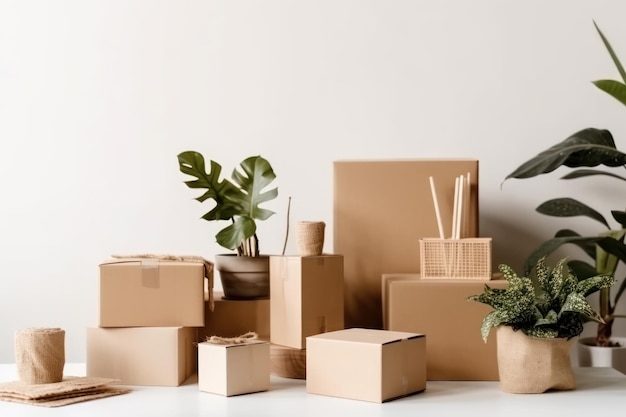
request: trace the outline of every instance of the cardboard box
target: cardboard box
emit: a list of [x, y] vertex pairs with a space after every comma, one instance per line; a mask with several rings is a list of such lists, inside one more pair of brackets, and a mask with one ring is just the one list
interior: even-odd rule
[[301, 350], [306, 347], [306, 337], [330, 331], [344, 329], [344, 312], [343, 255], [323, 255], [319, 256], [270, 256], [270, 339], [272, 343]]
[[492, 309], [486, 305], [466, 300], [469, 296], [482, 293], [486, 283], [493, 288], [507, 288], [507, 282], [499, 273], [494, 275], [492, 280], [430, 280], [420, 279], [418, 274], [383, 274], [384, 312], [385, 329], [399, 331], [423, 333], [427, 335], [428, 356], [427, 361], [427, 380], [499, 380], [498, 373], [495, 336], [486, 343], [482, 340], [480, 330], [483, 319]]
[[259, 339], [270, 341], [270, 299], [246, 300], [232, 300], [224, 299], [224, 293], [220, 291], [215, 291], [214, 296], [214, 309], [212, 312], [206, 304], [205, 309], [204, 327], [198, 328], [198, 342], [204, 342], [207, 337], [216, 336], [228, 338], [236, 337], [251, 331], [256, 332]]
[[145, 327], [123, 328], [104, 328], [94, 327], [87, 329], [87, 349], [86, 372], [87, 376], [119, 379], [123, 385], [138, 385], [177, 386], [183, 383], [187, 378], [195, 373], [197, 368], [196, 329], [188, 327]]
[[182, 262], [145, 259], [129, 259], [108, 260], [100, 265], [100, 304], [99, 327], [122, 327], [143, 326], [166, 327], [195, 327], [204, 325], [204, 265], [200, 262]]
[[306, 388], [308, 393], [375, 402], [379, 403], [423, 391], [426, 387], [426, 335], [373, 329], [352, 328], [313, 336], [307, 338]]
[[226, 396], [231, 396], [268, 390], [270, 383], [270, 359], [269, 342], [265, 341], [255, 340], [240, 344], [229, 344], [223, 345], [204, 342], [198, 344], [198, 383], [200, 391], [218, 394]]
[[343, 254], [345, 258], [344, 272], [345, 286], [345, 327], [382, 328], [381, 283], [381, 274], [389, 272], [406, 273], [420, 272], [419, 238], [439, 236], [435, 211], [431, 194], [429, 176], [434, 178], [445, 235], [449, 237], [451, 233], [455, 177], [470, 174], [470, 193], [466, 223], [466, 237], [478, 237], [478, 161], [471, 159], [418, 159], [414, 160], [370, 161], [335, 161], [334, 166], [334, 252]]

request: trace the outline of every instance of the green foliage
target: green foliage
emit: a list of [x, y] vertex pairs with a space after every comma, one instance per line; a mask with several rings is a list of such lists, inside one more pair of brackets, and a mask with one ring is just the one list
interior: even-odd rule
[[263, 192], [272, 182], [276, 176], [269, 162], [260, 156], [250, 156], [240, 163], [240, 170], [234, 169], [231, 176], [232, 180], [220, 179], [222, 167], [216, 161], [210, 160], [210, 171], [206, 172], [205, 161], [203, 155], [194, 151], [187, 151], [179, 154], [178, 159], [180, 171], [197, 179], [184, 182], [188, 187], [194, 189], [207, 189], [202, 195], [195, 199], [201, 202], [212, 199], [216, 205], [201, 218], [210, 221], [226, 220], [232, 223], [216, 233], [216, 240], [219, 245], [231, 250], [237, 249], [238, 254], [248, 256], [257, 256], [259, 252], [256, 236], [256, 220], [267, 220], [274, 212], [260, 207], [260, 205], [277, 197], [278, 193], [277, 187]]
[[[614, 276], [620, 262], [626, 262], [626, 245], [624, 245], [624, 236], [626, 232], [626, 211], [614, 210], [610, 213], [619, 226], [612, 228], [606, 217], [586, 204], [572, 198], [557, 198], [546, 201], [537, 207], [536, 211], [542, 214], [555, 217], [584, 217], [599, 223], [602, 227], [598, 233], [590, 236], [583, 236], [570, 229], [559, 229], [553, 237], [540, 244], [527, 258], [524, 264], [524, 273], [528, 274], [541, 258], [548, 256], [565, 244], [572, 244], [580, 248], [588, 257], [589, 261], [577, 259], [569, 261], [568, 265], [580, 279], [596, 274], [606, 274]], [[626, 183], [626, 178], [613, 172], [595, 169], [579, 168], [603, 166], [613, 168], [620, 167], [624, 168], [626, 164], [626, 154], [617, 149], [612, 135], [607, 129], [587, 128], [575, 133], [566, 139], [543, 151], [522, 164], [506, 177], [505, 181], [512, 178], [523, 179], [550, 173], [560, 167], [576, 168], [560, 178], [567, 180], [595, 177], [605, 178], [620, 184]], [[606, 324], [598, 327], [597, 345], [606, 345], [611, 335], [616, 306], [621, 296], [626, 289], [626, 279], [623, 280], [611, 299], [611, 289], [607, 287], [600, 291], [599, 306], [600, 313]], [[623, 81], [609, 80], [593, 81], [594, 85], [626, 106], [626, 73], [608, 40], [594, 22], [595, 27]], [[621, 195], [621, 191], [616, 191], [614, 195]]]
[[508, 283], [507, 289], [495, 289], [486, 284], [483, 293], [468, 297], [468, 301], [481, 302], [494, 308], [484, 319], [481, 328], [482, 339], [486, 342], [491, 329], [500, 325], [507, 325], [522, 331], [529, 336], [541, 338], [570, 338], [580, 335], [583, 329], [584, 321], [589, 319], [603, 323], [601, 316], [587, 303], [586, 296], [601, 289], [610, 287], [615, 282], [611, 275], [598, 275], [578, 281], [566, 264], [566, 258], [561, 259], [553, 269], [549, 268], [545, 262], [545, 258], [540, 258], [537, 263], [534, 276], [519, 277], [509, 265], [500, 265], [499, 269]]

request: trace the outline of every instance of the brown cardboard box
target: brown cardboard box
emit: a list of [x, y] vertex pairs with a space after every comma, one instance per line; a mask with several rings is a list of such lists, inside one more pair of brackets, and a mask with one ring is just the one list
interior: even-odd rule
[[122, 328], [105, 328], [93, 327], [87, 329], [87, 349], [86, 372], [87, 376], [119, 379], [123, 385], [140, 385], [177, 386], [181, 384], [190, 376], [194, 374], [197, 368], [197, 353], [195, 343], [197, 329], [188, 327], [144, 327]]
[[466, 223], [466, 237], [478, 237], [478, 161], [471, 159], [418, 159], [412, 160], [377, 161], [335, 161], [334, 166], [334, 252], [343, 254], [345, 258], [345, 327], [382, 328], [381, 287], [380, 282], [381, 274], [388, 272], [409, 273], [420, 271], [419, 239], [426, 237], [439, 237], [436, 216], [430, 188], [429, 176], [434, 178], [445, 235], [450, 238], [454, 196], [454, 185], [456, 176], [470, 174], [470, 195]]
[[423, 391], [426, 387], [426, 336], [420, 334], [372, 329], [352, 328], [313, 336], [307, 338], [306, 389], [308, 393], [375, 402], [381, 402]]
[[488, 305], [466, 301], [469, 296], [482, 293], [486, 283], [493, 288], [506, 288], [507, 282], [501, 278], [502, 274], [494, 274], [493, 280], [419, 280], [419, 274], [383, 274], [384, 312], [385, 328], [390, 330], [423, 333], [427, 335], [428, 356], [427, 361], [427, 380], [498, 380], [498, 374], [495, 338], [490, 338], [486, 344], [481, 337], [480, 330], [483, 318], [492, 310]]
[[343, 255], [323, 255], [319, 256], [270, 256], [270, 339], [272, 343], [297, 349], [304, 349], [306, 345], [306, 337], [312, 335], [344, 328], [343, 283]]
[[130, 327], [134, 326], [177, 327], [195, 327], [204, 325], [204, 265], [200, 262], [181, 262], [146, 259], [115, 259], [100, 264], [100, 304], [99, 327]]
[[231, 344], [223, 345], [204, 342], [198, 344], [198, 383], [200, 391], [229, 396], [269, 390], [270, 380], [270, 361], [269, 342], [256, 340], [241, 344]]
[[228, 300], [223, 298], [224, 296], [223, 292], [217, 291], [214, 294], [214, 311], [209, 310], [208, 305], [205, 306], [205, 326], [198, 329], [198, 341], [201, 342], [205, 341], [207, 337], [216, 336], [228, 338], [236, 337], [248, 332], [252, 331], [257, 333], [259, 339], [265, 340], [269, 340], [270, 334], [270, 299], [248, 300]]

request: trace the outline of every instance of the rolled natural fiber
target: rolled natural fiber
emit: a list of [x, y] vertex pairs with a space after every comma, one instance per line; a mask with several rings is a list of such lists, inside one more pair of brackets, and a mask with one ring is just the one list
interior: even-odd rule
[[225, 345], [240, 344], [244, 344], [258, 339], [258, 336], [256, 332], [248, 332], [236, 337], [223, 337], [214, 335], [209, 337], [206, 337], [205, 341], [214, 344]]
[[15, 353], [18, 376], [23, 383], [30, 384], [39, 384], [56, 383], [62, 381], [65, 362], [65, 331], [59, 328], [29, 328], [20, 330], [15, 333]]
[[325, 223], [320, 221], [301, 221], [296, 223], [296, 242], [299, 254], [303, 256], [314, 256], [321, 255], [323, 251], [325, 226]]

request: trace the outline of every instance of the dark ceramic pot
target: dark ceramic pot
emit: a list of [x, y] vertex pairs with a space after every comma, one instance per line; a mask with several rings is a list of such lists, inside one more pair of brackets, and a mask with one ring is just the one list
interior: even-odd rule
[[236, 300], [266, 299], [270, 296], [269, 275], [269, 256], [248, 257], [238, 256], [234, 254], [215, 255], [215, 267], [219, 274], [223, 289], [225, 299]]

